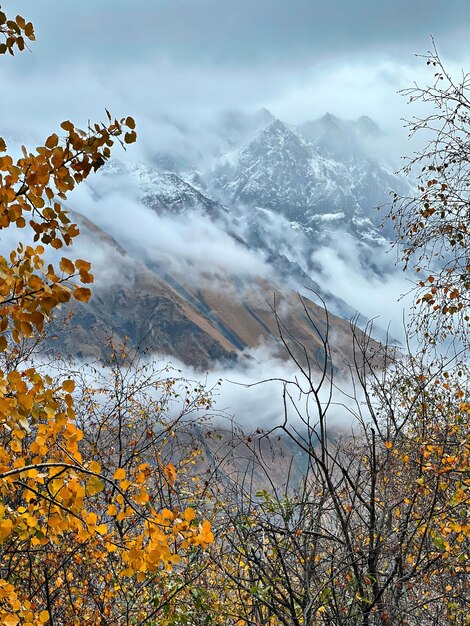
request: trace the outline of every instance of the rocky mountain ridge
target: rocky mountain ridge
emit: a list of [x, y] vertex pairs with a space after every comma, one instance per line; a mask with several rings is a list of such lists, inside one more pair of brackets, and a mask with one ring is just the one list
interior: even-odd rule
[[[319, 349], [318, 337], [296, 297], [296, 291], [302, 291], [320, 328], [325, 322], [321, 299], [339, 316], [330, 318], [339, 341], [335, 349], [342, 360], [351, 355], [346, 338], [350, 332], [348, 320], [357, 312], [322, 277], [315, 264], [314, 253], [321, 246], [332, 246], [339, 236], [349, 239], [356, 248], [361, 262], [382, 272], [376, 256], [386, 241], [374, 208], [387, 200], [389, 190], [403, 184], [387, 163], [372, 159], [362, 144], [381, 136], [381, 130], [367, 117], [350, 123], [329, 115], [293, 129], [265, 110], [253, 116], [231, 114], [223, 121], [220, 143], [228, 152], [212, 155], [212, 166], [201, 171], [186, 160], [180, 170], [172, 160], [172, 171], [157, 163], [108, 162], [90, 182], [90, 196], [97, 204], [111, 196], [115, 202], [133, 201], [137, 217], [122, 213], [124, 219], [101, 221], [99, 210], [81, 220], [91, 247], [107, 250], [111, 239], [114, 249], [113, 263], [123, 265], [122, 284], [97, 284], [88, 311], [77, 311], [75, 334], [81, 355], [95, 354], [105, 329], [112, 329], [117, 339], [128, 336], [147, 350], [173, 356], [204, 369], [216, 360], [235, 359], [261, 343], [276, 343], [277, 328], [272, 309], [275, 298], [288, 325], [314, 352]], [[138, 211], [147, 211], [145, 229], [155, 228], [155, 238], [131, 241], [132, 231], [139, 231]], [[183, 239], [164, 256], [165, 237], [173, 237], [172, 224]], [[232, 257], [240, 257], [247, 268], [236, 267]], [[173, 253], [181, 263], [176, 270], [170, 261]], [[190, 259], [188, 249], [197, 244], [201, 245]], [[254, 268], [264, 267], [258, 276]], [[71, 350], [74, 339], [66, 346]]]
[[218, 199], [232, 205], [242, 204], [276, 211], [293, 223], [301, 226], [315, 239], [322, 237], [322, 230], [331, 231], [339, 226], [361, 240], [382, 242], [383, 237], [380, 227], [383, 217], [375, 209], [389, 201], [389, 190], [403, 191], [405, 183], [388, 163], [370, 157], [362, 146], [361, 137], [380, 137], [380, 130], [369, 118], [361, 118], [355, 123], [347, 123], [328, 115], [318, 120], [292, 129], [276, 118], [248, 143], [221, 157], [206, 175], [208, 187]]

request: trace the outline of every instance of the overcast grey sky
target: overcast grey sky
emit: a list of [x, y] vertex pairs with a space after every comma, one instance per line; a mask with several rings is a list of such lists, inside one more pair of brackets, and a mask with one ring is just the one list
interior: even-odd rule
[[65, 62], [72, 58], [84, 58], [91, 62], [101, 61], [104, 65], [122, 62], [137, 63], [163, 58], [179, 63], [252, 68], [254, 64], [302, 66], [346, 55], [397, 54], [401, 56], [418, 52], [428, 45], [428, 33], [435, 33], [444, 44], [452, 47], [457, 55], [466, 44], [465, 33], [469, 33], [470, 5], [467, 0], [334, 0], [107, 0], [65, 3], [61, 0], [23, 0], [19, 2], [4, 2], [4, 6], [17, 5], [35, 20], [38, 32], [37, 56], [48, 54]]
[[55, 0], [2, 1], [3, 10], [30, 18], [36, 24], [37, 38], [31, 52], [0, 61], [0, 83], [8, 92], [8, 98], [0, 98], [0, 127], [36, 127], [47, 132], [66, 116], [81, 121], [101, 117], [105, 106], [120, 114], [133, 113], [151, 135], [152, 118], [164, 110], [180, 116], [210, 117], [214, 110], [229, 107], [251, 109], [266, 105], [278, 116], [293, 123], [317, 117], [327, 111], [350, 119], [368, 113], [387, 129], [394, 128], [407, 109], [396, 91], [426, 77], [425, 67], [414, 58], [415, 53], [424, 53], [429, 48], [431, 32], [436, 38], [440, 50], [450, 67], [470, 69], [470, 0], [266, 0], [89, 0], [74, 3]]

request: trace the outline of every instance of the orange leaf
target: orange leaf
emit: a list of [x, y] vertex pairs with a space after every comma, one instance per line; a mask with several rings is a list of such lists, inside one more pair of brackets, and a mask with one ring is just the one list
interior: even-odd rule
[[84, 302], [88, 302], [91, 296], [91, 290], [87, 288], [75, 287], [74, 292], [74, 297], [77, 301]]
[[190, 522], [195, 519], [196, 515], [194, 510], [192, 507], [188, 507], [184, 512], [184, 514], [183, 516], [185, 520], [186, 521]]
[[72, 380], [67, 380], [62, 383], [62, 387], [66, 392], [71, 393], [74, 391], [75, 387], [75, 382]]
[[61, 271], [67, 274], [73, 274], [75, 270], [75, 267], [73, 263], [68, 259], [64, 257], [63, 256], [59, 264], [59, 267]]
[[176, 480], [177, 474], [175, 466], [171, 463], [170, 463], [164, 468], [164, 472], [167, 479], [170, 485], [173, 486]]
[[60, 126], [63, 129], [67, 132], [69, 132], [73, 130], [74, 128], [74, 126], [69, 120], [62, 122]]

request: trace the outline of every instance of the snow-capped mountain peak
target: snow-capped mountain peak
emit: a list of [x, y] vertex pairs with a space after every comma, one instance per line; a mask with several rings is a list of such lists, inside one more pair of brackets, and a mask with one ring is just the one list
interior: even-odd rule
[[92, 185], [96, 195], [103, 195], [111, 191], [128, 197], [137, 199], [147, 206], [159, 213], [170, 213], [177, 214], [192, 210], [198, 210], [211, 216], [215, 216], [224, 210], [220, 204], [207, 196], [173, 172], [160, 171], [143, 163], [135, 162], [125, 162], [114, 159], [104, 165], [94, 179]]
[[353, 122], [340, 119], [328, 113], [321, 118], [293, 129], [276, 118], [250, 141], [220, 158], [213, 169], [205, 175], [209, 190], [226, 204], [234, 206], [238, 204], [269, 209], [306, 228], [314, 239], [322, 238], [325, 224], [340, 224], [343, 229], [368, 241], [381, 240], [381, 235], [377, 227], [383, 217], [374, 210], [387, 201], [390, 188], [399, 189], [402, 183], [390, 167], [371, 158], [362, 147], [360, 137], [364, 135], [378, 137], [382, 131], [371, 119], [364, 116]]

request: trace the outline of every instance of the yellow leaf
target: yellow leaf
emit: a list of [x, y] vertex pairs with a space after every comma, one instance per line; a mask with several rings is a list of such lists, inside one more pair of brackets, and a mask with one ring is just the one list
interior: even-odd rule
[[188, 507], [184, 512], [184, 516], [183, 514], [184, 520], [189, 522], [195, 519], [196, 515], [194, 510], [192, 507]]
[[75, 387], [75, 382], [72, 380], [67, 380], [62, 383], [62, 387], [66, 392], [71, 393], [74, 391]]
[[131, 132], [126, 133], [124, 139], [125, 143], [130, 144], [135, 142], [136, 140], [137, 135], [135, 131], [131, 131]]
[[134, 575], [135, 571], [135, 570], [129, 567], [129, 568], [124, 569], [120, 574], [122, 577], [130, 577]]
[[87, 261], [81, 259], [77, 259], [75, 262], [75, 266], [80, 272], [80, 270], [89, 271], [91, 268], [91, 263]]
[[175, 482], [177, 475], [176, 469], [174, 465], [170, 463], [164, 468], [164, 472], [167, 479], [170, 485], [173, 486]]
[[128, 128], [133, 129], [131, 130], [135, 129], [135, 121], [132, 117], [128, 116], [125, 121], [126, 124]]
[[57, 238], [54, 238], [50, 243], [50, 244], [53, 248], [58, 250], [59, 249], [63, 246], [63, 244], [61, 240]]
[[13, 523], [11, 519], [3, 519], [0, 523], [0, 539], [4, 539], [10, 535], [12, 531], [13, 527]]
[[95, 512], [89, 512], [87, 516], [86, 517], [87, 524], [94, 525], [95, 525], [98, 519], [98, 518]]
[[135, 496], [134, 497], [134, 501], [138, 504], [144, 504], [149, 501], [149, 495], [146, 489], [145, 488], [141, 488], [140, 492]]
[[93, 275], [89, 273], [84, 270], [80, 270], [79, 274], [80, 276], [80, 280], [81, 282], [86, 284], [91, 283], [95, 280], [94, 279]]
[[126, 476], [126, 471], [122, 468], [118, 468], [114, 473], [114, 479], [117, 480], [123, 480]]
[[94, 495], [101, 492], [102, 491], [104, 487], [102, 483], [97, 477], [93, 476], [88, 480], [87, 485], [87, 490], [90, 495]]
[[96, 461], [92, 461], [89, 466], [90, 471], [96, 473], [100, 473], [101, 471], [101, 464]]
[[58, 137], [55, 133], [48, 137], [48, 138], [45, 143], [45, 146], [50, 149], [51, 149], [57, 146], [58, 144]]

